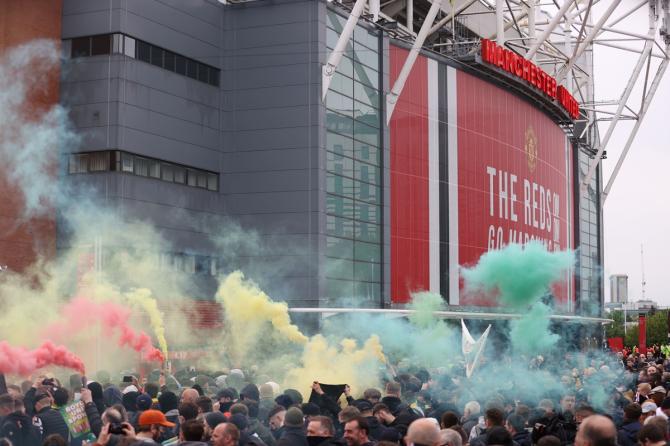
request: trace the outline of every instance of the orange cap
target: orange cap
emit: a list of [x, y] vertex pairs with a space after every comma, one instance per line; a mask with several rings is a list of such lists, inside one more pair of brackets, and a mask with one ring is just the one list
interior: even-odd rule
[[159, 425], [167, 427], [174, 427], [175, 423], [169, 422], [161, 411], [157, 410], [147, 410], [142, 412], [138, 420], [138, 425], [143, 426], [155, 425]]

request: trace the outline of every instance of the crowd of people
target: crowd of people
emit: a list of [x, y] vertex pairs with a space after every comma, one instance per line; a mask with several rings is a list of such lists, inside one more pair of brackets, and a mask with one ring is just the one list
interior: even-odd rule
[[[160, 444], [167, 446], [334, 446], [394, 446], [562, 446], [574, 444], [580, 446], [659, 446], [667, 442], [670, 410], [670, 363], [659, 348], [644, 354], [634, 351], [621, 352], [608, 364], [595, 361], [567, 376], [555, 376], [564, 384], [560, 393], [538, 390], [533, 398], [517, 399], [513, 389], [478, 399], [474, 383], [443, 372], [410, 367], [400, 371], [377, 388], [353, 389], [344, 384], [324, 384], [314, 381], [308, 396], [294, 389], [283, 389], [275, 382], [259, 382], [253, 372], [234, 369], [209, 375], [186, 369], [173, 376], [155, 372], [141, 381], [131, 375], [115, 381], [105, 372], [98, 373], [94, 382], [73, 374], [68, 384], [43, 376], [33, 381], [7, 385], [7, 393], [0, 395], [0, 446], [76, 446], [93, 443], [97, 446], [148, 446]], [[66, 422], [61, 409], [74, 402], [84, 407], [88, 436], [78, 435]], [[604, 404], [596, 405], [586, 382], [596, 375], [617, 377], [601, 385], [608, 396]], [[549, 361], [535, 358], [528, 367], [550, 367]], [[496, 380], [495, 375], [476, 382], [476, 386], [486, 385], [486, 379]], [[530, 387], [539, 385], [531, 381], [524, 384]]]

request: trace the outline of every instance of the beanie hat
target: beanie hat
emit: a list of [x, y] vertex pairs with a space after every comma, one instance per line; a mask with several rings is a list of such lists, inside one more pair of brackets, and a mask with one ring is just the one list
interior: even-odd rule
[[244, 431], [247, 428], [248, 424], [247, 418], [242, 414], [238, 413], [233, 415], [229, 418], [229, 422], [235, 425], [240, 431]]
[[302, 404], [303, 402], [303, 398], [299, 391], [298, 391], [294, 389], [285, 389], [284, 394], [289, 396], [294, 404]]
[[302, 411], [296, 407], [291, 407], [293, 408], [288, 409], [285, 415], [284, 424], [288, 427], [302, 427], [304, 423], [304, 417]]
[[248, 384], [248, 385], [244, 387], [240, 393], [241, 398], [244, 399], [250, 399], [255, 401], [259, 401], [260, 399], [259, 394], [259, 390], [256, 386], [255, 384]]
[[204, 416], [207, 425], [212, 429], [213, 429], [220, 424], [226, 422], [226, 418], [224, 414], [220, 412], [211, 412]]
[[274, 390], [272, 386], [268, 383], [264, 383], [266, 384], [262, 384], [259, 388], [259, 395], [260, 399], [273, 399], [274, 395]]
[[292, 400], [289, 396], [285, 394], [281, 394], [275, 398], [275, 403], [276, 401], [277, 405], [282, 406], [287, 409], [293, 405], [293, 401]]
[[175, 393], [170, 391], [162, 392], [158, 399], [158, 401], [162, 412], [166, 413], [170, 411], [178, 408], [179, 402], [179, 398]]

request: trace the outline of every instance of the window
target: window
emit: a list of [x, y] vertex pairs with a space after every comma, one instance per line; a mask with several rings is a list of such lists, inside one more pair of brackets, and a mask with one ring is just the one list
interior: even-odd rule
[[178, 166], [174, 166], [174, 182], [176, 183], [185, 184], [186, 180], [186, 169], [182, 167]]
[[186, 75], [191, 78], [196, 79], [197, 79], [197, 73], [198, 63], [193, 60], [189, 59], [187, 60], [187, 64]]
[[111, 54], [112, 36], [110, 35], [103, 35], [101, 36], [96, 36], [92, 37], [92, 46], [91, 55], [95, 56], [96, 55], [102, 55]]
[[160, 48], [153, 46], [151, 46], [151, 64], [162, 68], [163, 66], [163, 58], [164, 50]]
[[141, 157], [135, 157], [134, 162], [134, 174], [140, 176], [149, 176], [149, 160], [145, 158]]
[[169, 51], [165, 51], [164, 54], [164, 68], [171, 71], [175, 71], [175, 54]]
[[95, 152], [90, 154], [89, 161], [89, 171], [106, 171], [110, 170], [109, 167], [109, 152], [104, 151], [102, 152]]
[[149, 44], [145, 42], [140, 41], [136, 41], [136, 58], [143, 61], [147, 62], [151, 62], [151, 48]]
[[76, 57], [86, 57], [91, 55], [90, 42], [90, 37], [84, 37], [72, 39], [71, 50], [71, 57], [75, 58]]
[[207, 174], [207, 188], [212, 191], [217, 191], [218, 189], [218, 176], [215, 174], [211, 173]]
[[70, 174], [80, 173], [84, 173], [88, 171], [88, 154], [72, 154], [69, 158], [69, 166], [68, 170]]
[[155, 45], [118, 33], [83, 37], [63, 40], [63, 51], [70, 54], [71, 58], [113, 54], [122, 54], [167, 70], [213, 86], [219, 86], [220, 80], [220, 70], [216, 68], [170, 51]]
[[203, 64], [198, 64], [198, 80], [202, 82], [208, 83], [209, 81], [209, 67]]
[[186, 174], [187, 179], [187, 183], [189, 186], [196, 187], [197, 183], [197, 175], [195, 170], [191, 169], [186, 169], [187, 171], [187, 176]]
[[125, 153], [123, 153], [121, 157], [121, 170], [124, 172], [133, 172], [134, 170], [133, 165], [134, 163], [133, 156], [129, 154]]
[[207, 188], [207, 174], [204, 172], [197, 172], [197, 187], [203, 188]]
[[149, 176], [153, 178], [160, 178], [160, 162], [157, 160], [148, 160], [149, 172]]
[[171, 166], [173, 165], [167, 163], [163, 163], [161, 167], [161, 179], [165, 181], [173, 182], [174, 180], [174, 166]]
[[175, 69], [176, 73], [182, 75], [186, 75], [186, 58], [182, 56], [176, 54], [175, 59]]

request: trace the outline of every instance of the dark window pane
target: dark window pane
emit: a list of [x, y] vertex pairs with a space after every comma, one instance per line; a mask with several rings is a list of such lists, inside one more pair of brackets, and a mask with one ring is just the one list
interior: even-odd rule
[[182, 56], [178, 55], [176, 55], [176, 61], [175, 70], [178, 74], [185, 75], [186, 73], [186, 58]]
[[174, 177], [175, 169], [173, 165], [167, 163], [163, 163], [161, 167], [161, 176], [162, 180], [171, 182], [174, 181]]
[[209, 173], [211, 174], [207, 174], [207, 187], [209, 190], [216, 191], [218, 190], [218, 175]]
[[148, 62], [150, 62], [150, 50], [151, 48], [149, 44], [145, 42], [140, 41], [136, 41], [136, 58], [143, 61]]
[[163, 66], [163, 56], [164, 50], [160, 48], [151, 46], [151, 63], [154, 65], [161, 67]]
[[109, 170], [109, 152], [105, 151], [101, 152], [95, 152], [90, 154], [89, 163], [89, 171], [105, 171]]
[[183, 184], [186, 182], [186, 172], [185, 168], [179, 166], [175, 166], [174, 169], [174, 182], [178, 183]]
[[210, 72], [209, 83], [214, 86], [219, 86], [219, 78], [220, 72], [218, 69], [214, 69], [210, 68]]
[[194, 186], [194, 188], [197, 184], [197, 173], [196, 171], [191, 169], [187, 169], [187, 184], [190, 186]]
[[134, 159], [132, 155], [126, 153], [122, 153], [121, 160], [121, 167], [122, 171], [127, 172], [133, 172], [134, 170]]
[[145, 177], [149, 175], [149, 160], [145, 158], [139, 157], [135, 157], [134, 167], [134, 171], [135, 175], [141, 176], [145, 176]]
[[92, 55], [102, 55], [111, 53], [111, 35], [104, 35], [102, 36], [96, 36], [92, 37]]
[[209, 67], [203, 64], [198, 64], [198, 79], [199, 81], [207, 83], [209, 78]]
[[206, 188], [207, 188], [207, 174], [204, 172], [198, 172], [197, 175], [197, 187]]
[[196, 79], [197, 79], [197, 67], [198, 63], [195, 61], [191, 60], [187, 60], [187, 71], [186, 75], [191, 78]]
[[169, 51], [165, 51], [164, 56], [164, 68], [171, 71], [175, 71], [175, 54]]
[[160, 162], [157, 160], [150, 160], [149, 163], [149, 176], [155, 178], [160, 178]]
[[72, 39], [71, 48], [71, 55], [74, 59], [74, 57], [83, 57], [90, 56], [90, 37], [84, 37]]

